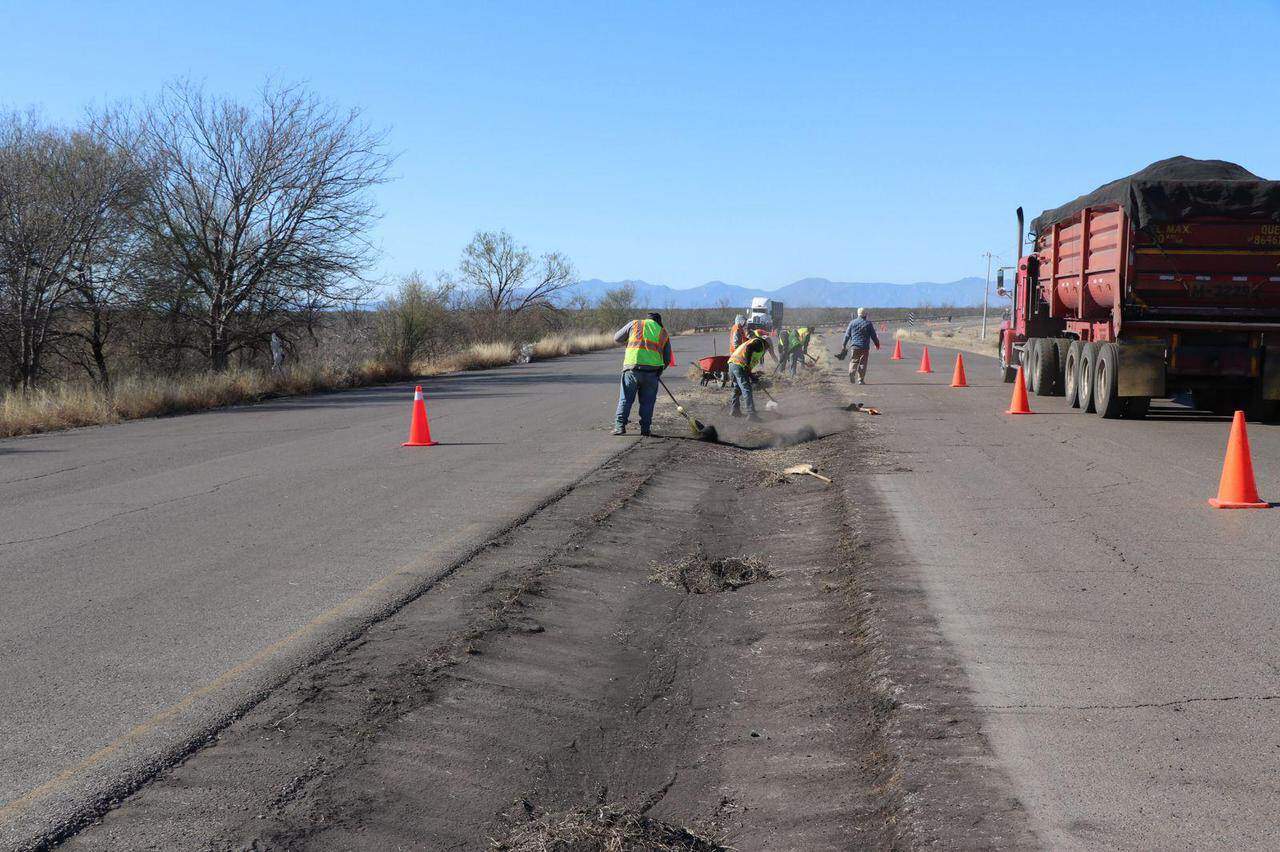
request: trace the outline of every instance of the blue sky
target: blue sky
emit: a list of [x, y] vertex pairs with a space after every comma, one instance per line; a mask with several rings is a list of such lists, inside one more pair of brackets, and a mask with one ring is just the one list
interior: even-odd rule
[[373, 123], [390, 128], [398, 180], [378, 191], [385, 216], [375, 236], [385, 250], [379, 270], [389, 275], [451, 267], [474, 229], [504, 227], [535, 250], [564, 250], [585, 278], [636, 278], [687, 288], [715, 278], [746, 286], [775, 287], [806, 276], [866, 281], [950, 280], [984, 272], [983, 250], [1012, 254], [1016, 205], [1034, 213], [1173, 153], [1234, 160], [1267, 177], [1280, 178], [1280, 1], [1205, 2], [943, 3], [489, 3], [284, 3], [0, 2], [9, 35], [0, 54], [0, 105], [40, 105], [51, 120], [75, 120], [89, 103], [146, 96], [177, 75], [194, 77], [218, 92], [247, 98], [266, 76], [305, 83], [336, 103], [362, 106]]

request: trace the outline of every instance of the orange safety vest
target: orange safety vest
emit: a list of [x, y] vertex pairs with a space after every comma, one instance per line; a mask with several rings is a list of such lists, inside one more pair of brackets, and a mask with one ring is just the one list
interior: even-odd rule
[[746, 329], [738, 323], [734, 323], [731, 330], [730, 341], [730, 351], [731, 353], [748, 338]]
[[[729, 363], [754, 370], [763, 359], [765, 349], [762, 338], [751, 338], [739, 345], [730, 356]], [[749, 352], [748, 346], [756, 340], [762, 340], [762, 344], [758, 352]]]

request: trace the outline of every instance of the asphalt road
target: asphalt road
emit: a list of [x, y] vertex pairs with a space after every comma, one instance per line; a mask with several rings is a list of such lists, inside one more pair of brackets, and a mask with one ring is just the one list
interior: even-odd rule
[[[189, 750], [294, 670], [418, 591], [496, 533], [527, 515], [634, 439], [610, 436], [621, 354], [613, 351], [429, 380], [425, 385], [436, 448], [404, 450], [413, 386], [379, 387], [187, 416], [0, 441], [0, 579], [5, 608], [0, 627], [0, 847], [14, 846], [55, 827]], [[674, 342], [681, 363], [711, 351], [710, 337], [682, 337]]]
[[[971, 389], [949, 388], [954, 351], [930, 347], [936, 373], [917, 375], [921, 347], [911, 344], [902, 363], [887, 360], [888, 349], [873, 355], [866, 398], [886, 411], [871, 427], [892, 460], [872, 481], [898, 521], [903, 571], [925, 592], [947, 640], [967, 670], [990, 742], [1044, 846], [1052, 848], [1280, 848], [1280, 633], [1280, 561], [1276, 547], [1280, 510], [1214, 511], [1204, 501], [1215, 494], [1230, 422], [1167, 403], [1154, 406], [1149, 421], [1107, 421], [1069, 409], [1061, 398], [1031, 398], [1034, 416], [1006, 416], [1011, 386], [998, 382], [994, 360], [965, 353]], [[1280, 501], [1280, 427], [1250, 425], [1255, 467], [1262, 497]]]

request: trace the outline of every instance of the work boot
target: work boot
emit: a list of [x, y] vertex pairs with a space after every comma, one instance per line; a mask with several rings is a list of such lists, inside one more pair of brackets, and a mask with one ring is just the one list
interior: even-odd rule
[[621, 436], [626, 434], [626, 430], [624, 426], [615, 426], [611, 434], [615, 436]]
[[651, 435], [650, 429], [646, 428], [641, 428], [640, 432], [640, 436], [647, 437]]

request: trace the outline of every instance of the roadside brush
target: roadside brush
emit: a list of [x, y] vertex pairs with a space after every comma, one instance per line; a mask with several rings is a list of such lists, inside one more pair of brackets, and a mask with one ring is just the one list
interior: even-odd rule
[[696, 436], [698, 440], [714, 443], [718, 443], [718, 432], [714, 426], [707, 425], [691, 415], [687, 411], [678, 401], [660, 377], [659, 382], [675, 405], [678, 412], [685, 417], [689, 424], [691, 433]]

